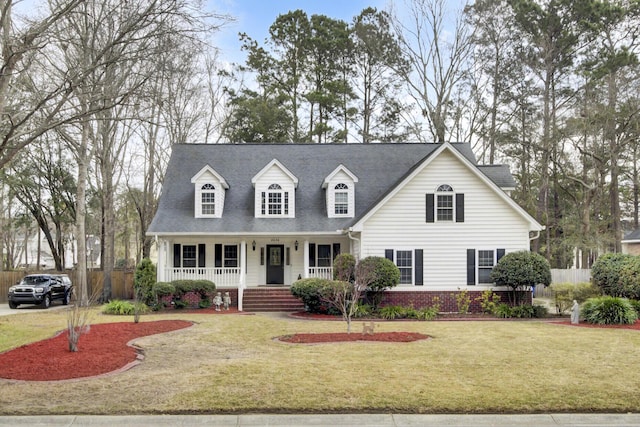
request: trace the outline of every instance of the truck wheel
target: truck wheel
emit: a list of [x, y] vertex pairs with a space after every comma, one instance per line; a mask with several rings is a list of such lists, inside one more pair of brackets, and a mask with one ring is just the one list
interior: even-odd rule
[[19, 305], [19, 304], [12, 301], [9, 301], [8, 304], [11, 310], [12, 309], [16, 309]]
[[51, 297], [48, 293], [47, 295], [45, 295], [41, 304], [42, 308], [46, 309], [50, 307], [51, 303]]

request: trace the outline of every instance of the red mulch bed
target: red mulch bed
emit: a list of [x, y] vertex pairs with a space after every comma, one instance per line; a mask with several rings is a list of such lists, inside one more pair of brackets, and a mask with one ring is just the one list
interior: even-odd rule
[[278, 337], [279, 341], [298, 344], [308, 344], [323, 343], [365, 341], [388, 342], [412, 342], [420, 340], [429, 339], [430, 335], [412, 332], [377, 332], [371, 335], [359, 333], [304, 333], [289, 335]]
[[139, 359], [140, 352], [127, 343], [137, 338], [177, 330], [191, 326], [192, 322], [181, 320], [162, 320], [158, 321], [135, 323], [111, 323], [90, 325], [90, 331], [80, 336], [77, 353], [68, 351], [67, 331], [58, 334], [52, 338], [19, 347], [0, 354], [0, 378], [31, 381], [51, 381], [91, 377], [121, 370]]

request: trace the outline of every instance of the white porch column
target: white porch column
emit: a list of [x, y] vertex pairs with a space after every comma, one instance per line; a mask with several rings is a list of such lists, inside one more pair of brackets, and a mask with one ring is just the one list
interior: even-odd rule
[[241, 250], [240, 257], [241, 260], [240, 265], [241, 269], [240, 272], [240, 278], [238, 286], [238, 310], [243, 312], [243, 291], [246, 286], [247, 257], [246, 245], [246, 241], [242, 240], [240, 246]]
[[303, 255], [303, 259], [304, 271], [303, 278], [309, 278], [309, 241], [305, 239], [304, 243], [303, 248], [304, 246]]
[[158, 253], [157, 270], [157, 282], [167, 282], [166, 273], [166, 259], [168, 255], [167, 252], [167, 241], [163, 239], [158, 239], [156, 235], [156, 244]]

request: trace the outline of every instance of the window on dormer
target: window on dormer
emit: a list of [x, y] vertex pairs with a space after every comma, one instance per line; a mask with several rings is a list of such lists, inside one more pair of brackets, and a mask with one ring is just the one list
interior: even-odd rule
[[261, 214], [269, 216], [280, 216], [289, 214], [289, 192], [283, 190], [279, 184], [271, 184], [268, 188], [266, 192], [262, 192], [262, 201]]
[[337, 215], [347, 215], [349, 212], [348, 208], [349, 206], [349, 201], [348, 186], [343, 183], [339, 183], [334, 187], [335, 192], [334, 197], [334, 213]]
[[215, 188], [212, 184], [208, 183], [201, 186], [201, 207], [202, 215], [215, 215]]

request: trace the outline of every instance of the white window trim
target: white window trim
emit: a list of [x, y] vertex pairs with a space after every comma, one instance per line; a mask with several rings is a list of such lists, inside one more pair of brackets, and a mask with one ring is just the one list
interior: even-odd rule
[[[475, 264], [476, 274], [476, 285], [490, 285], [494, 283], [490, 282], [480, 282], [480, 271], [481, 270], [480, 263], [480, 252], [491, 252], [493, 255], [493, 266], [490, 268], [492, 269], [496, 266], [497, 262], [497, 249], [476, 249], [476, 260]], [[482, 268], [487, 268], [486, 266]]]
[[[454, 189], [451, 185], [447, 184], [442, 184], [437, 186], [434, 197], [434, 222], [440, 222], [447, 223], [456, 222], [456, 193]], [[452, 205], [451, 210], [451, 219], [439, 219], [439, 196], [450, 196]], [[448, 187], [450, 190], [440, 190], [444, 187]]]
[[[191, 179], [191, 183], [195, 185], [194, 208], [194, 218], [221, 218], [223, 213], [224, 208], [225, 192], [229, 187], [225, 179], [212, 168], [208, 165], [206, 165]], [[202, 210], [202, 187], [207, 184], [211, 184], [215, 188], [214, 193], [214, 204], [215, 202], [214, 214], [204, 214]]]
[[[283, 184], [274, 182], [270, 184], [264, 189], [259, 192], [259, 197], [258, 199], [260, 204], [256, 212], [257, 217], [268, 218], [289, 218], [294, 217], [293, 212], [294, 210], [292, 192], [287, 189]], [[277, 214], [273, 213], [269, 213], [269, 197], [270, 193], [275, 194], [280, 194], [280, 207], [281, 213]], [[262, 213], [263, 205], [264, 207], [264, 213]], [[277, 186], [280, 188], [271, 188]]]

